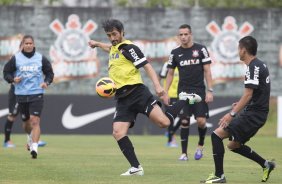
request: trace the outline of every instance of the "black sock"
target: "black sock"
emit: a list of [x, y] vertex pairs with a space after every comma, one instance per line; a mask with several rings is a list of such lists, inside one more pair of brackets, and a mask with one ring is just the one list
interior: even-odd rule
[[127, 137], [129, 136], [126, 136], [117, 141], [120, 148], [122, 152], [128, 161], [131, 165], [133, 167], [139, 168], [138, 167], [140, 164], [137, 158], [135, 153], [134, 148], [129, 138]]
[[188, 127], [184, 127], [184, 129], [182, 126], [180, 133], [181, 143], [182, 149], [182, 153], [186, 153], [187, 154], [188, 141], [189, 135], [189, 125]]
[[10, 136], [13, 124], [13, 121], [11, 121], [8, 119], [7, 118], [4, 129], [5, 133], [5, 138], [4, 142], [6, 142], [10, 140]]
[[173, 133], [175, 133], [179, 128], [181, 124], [180, 119], [179, 119], [175, 126], [173, 128]]
[[224, 175], [223, 167], [224, 151], [225, 153], [223, 142], [221, 138], [219, 137], [213, 132], [211, 136], [213, 152], [213, 155], [215, 167], [215, 174], [217, 177], [221, 177], [223, 173]]
[[173, 131], [173, 127], [171, 126], [169, 126], [167, 132], [168, 130], [168, 142], [171, 142], [172, 141], [172, 137], [174, 133]]
[[181, 123], [180, 118], [176, 124], [174, 122], [173, 126], [172, 123], [168, 128], [168, 142], [171, 142], [172, 140], [172, 138], [175, 133], [178, 129], [180, 127]]
[[172, 105], [168, 106], [166, 109], [165, 113], [170, 120], [172, 126], [174, 124], [174, 120], [177, 116], [181, 110], [187, 103], [187, 101], [182, 100], [178, 100], [177, 102]]
[[239, 148], [237, 148], [233, 150], [230, 151], [232, 151], [239, 154], [256, 162], [260, 165], [261, 165], [261, 167], [265, 168], [265, 164], [264, 166], [266, 160], [264, 159], [249, 147], [247, 145], [243, 145]]
[[203, 129], [199, 127], [198, 126], [199, 140], [198, 145], [203, 146], [204, 144], [205, 136], [207, 131], [207, 127], [203, 128]]

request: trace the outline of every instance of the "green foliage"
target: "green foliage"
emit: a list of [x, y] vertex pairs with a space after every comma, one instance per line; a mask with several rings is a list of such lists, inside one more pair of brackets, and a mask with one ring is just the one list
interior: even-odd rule
[[117, 0], [117, 2], [116, 2], [118, 6], [120, 6], [124, 7], [128, 6], [128, 2], [129, 4], [128, 0]]
[[282, 1], [278, 0], [199, 0], [199, 2], [200, 6], [210, 8], [263, 8], [278, 7], [282, 7]]
[[[39, 3], [43, 3], [43, 0], [0, 0], [0, 5], [14, 5], [19, 4], [21, 5], [29, 3], [35, 4], [37, 3], [41, 4]], [[53, 5], [54, 2], [59, 2], [62, 0], [48, 0], [48, 4], [51, 5]]]
[[0, 5], [12, 5], [16, 3], [21, 3], [21, 4], [26, 2], [29, 0], [0, 0]]
[[144, 5], [147, 7], [153, 8], [158, 7], [163, 8], [168, 7], [172, 7], [173, 4], [171, 0], [147, 0], [146, 4]]

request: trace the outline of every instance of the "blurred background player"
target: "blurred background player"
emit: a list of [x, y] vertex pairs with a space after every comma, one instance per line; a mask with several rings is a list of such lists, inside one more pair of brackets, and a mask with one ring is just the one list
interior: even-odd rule
[[[9, 113], [7, 117], [6, 122], [4, 126], [4, 140], [3, 147], [8, 148], [14, 148], [15, 146], [11, 140], [11, 138], [10, 140], [13, 125], [19, 112], [19, 106], [16, 100], [15, 89], [14, 85], [12, 84], [11, 83], [10, 88], [8, 94], [8, 105]], [[47, 144], [45, 141], [41, 141], [41, 139], [38, 143], [38, 146], [41, 147], [45, 146]], [[19, 52], [21, 52], [23, 48], [22, 40], [19, 46]], [[27, 147], [29, 151], [29, 146], [27, 146]]]
[[[13, 84], [11, 84], [8, 96], [8, 103], [9, 113], [7, 117], [6, 122], [4, 126], [4, 140], [3, 147], [8, 148], [14, 148], [15, 146], [11, 140], [11, 138], [10, 140], [13, 125], [19, 112], [19, 106], [17, 102], [16, 101], [16, 96], [14, 92], [15, 88]], [[45, 146], [47, 144], [45, 141], [41, 141], [41, 139], [38, 143], [38, 146], [41, 147]], [[29, 149], [29, 146], [26, 147]]]
[[[175, 134], [178, 129], [180, 126], [180, 118], [178, 117], [176, 117], [173, 125], [172, 123], [168, 128], [166, 134], [168, 138], [167, 145], [167, 147], [178, 147], [178, 145], [176, 141]], [[179, 76], [177, 68], [174, 73], [174, 75], [173, 80], [168, 92], [168, 96], [170, 97], [170, 104], [174, 104], [178, 99], [177, 88], [178, 88]], [[160, 79], [163, 80], [163, 85], [165, 89], [166, 84], [166, 80], [165, 79], [167, 75], [168, 70], [167, 66], [168, 64], [169, 63], [165, 62], [159, 74]]]
[[41, 132], [40, 127], [40, 117], [43, 106], [44, 100], [43, 94], [45, 89], [52, 83], [54, 75], [53, 70], [51, 64], [48, 59], [39, 53], [35, 49], [34, 38], [30, 35], [25, 35], [22, 40], [22, 50], [14, 55], [5, 65], [3, 70], [4, 78], [8, 83], [12, 83], [15, 87], [15, 93], [19, 107], [22, 119], [24, 122], [23, 127], [26, 133], [29, 134], [29, 139], [28, 143], [29, 145], [30, 153], [33, 159], [36, 159], [38, 155], [38, 144], [40, 137]]
[[[182, 153], [178, 160], [188, 160], [187, 152], [188, 144], [189, 130], [190, 122], [190, 118], [194, 113], [198, 126], [199, 138], [198, 145], [196, 151], [194, 155], [194, 159], [197, 160], [201, 159], [203, 155], [203, 149], [205, 137], [207, 129], [206, 124], [206, 119], [209, 115], [208, 103], [213, 101], [213, 97], [212, 80], [211, 71], [210, 67], [211, 61], [209, 54], [205, 46], [193, 42], [192, 31], [190, 25], [184, 24], [179, 27], [178, 32], [178, 38], [181, 44], [180, 46], [172, 50], [169, 58], [168, 65], [168, 72], [166, 80], [167, 84], [165, 90], [166, 92], [170, 87], [173, 79], [175, 68], [177, 68], [179, 72], [178, 92], [195, 93], [201, 96], [202, 99], [206, 99], [198, 103], [191, 105], [189, 104], [185, 105], [183, 111], [184, 111], [181, 123], [181, 134], [180, 132], [181, 140]], [[165, 102], [167, 105], [169, 102], [169, 98]], [[206, 91], [206, 85], [207, 87], [207, 94]]]

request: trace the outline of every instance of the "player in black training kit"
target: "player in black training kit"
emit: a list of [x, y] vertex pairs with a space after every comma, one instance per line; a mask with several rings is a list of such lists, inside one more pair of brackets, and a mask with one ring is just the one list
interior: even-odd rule
[[[195, 160], [201, 159], [203, 155], [203, 149], [204, 141], [207, 129], [206, 124], [206, 118], [209, 118], [208, 111], [209, 111], [207, 102], [208, 103], [213, 101], [213, 96], [211, 71], [210, 68], [211, 60], [207, 50], [205, 46], [193, 42], [192, 31], [190, 25], [184, 24], [179, 27], [178, 33], [178, 37], [181, 43], [180, 46], [172, 50], [168, 63], [169, 70], [167, 76], [167, 85], [165, 89], [167, 92], [170, 87], [171, 82], [173, 77], [175, 68], [179, 69], [179, 76], [178, 93], [182, 92], [191, 93], [195, 93], [199, 95], [204, 100], [199, 103], [187, 105], [183, 108], [184, 114], [182, 115], [181, 130], [180, 134], [181, 138], [182, 153], [178, 160], [184, 161], [188, 160], [187, 152], [190, 122], [190, 118], [193, 113], [197, 121], [198, 126], [199, 138], [198, 146], [194, 156]], [[206, 87], [204, 82], [204, 78], [207, 86], [207, 94], [206, 91]], [[169, 102], [165, 102], [166, 104]]]
[[[262, 182], [266, 182], [269, 178], [270, 173], [275, 167], [275, 163], [264, 159], [253, 150], [245, 144], [250, 138], [254, 136], [261, 127], [265, 124], [269, 110], [270, 84], [269, 72], [266, 64], [257, 58], [256, 59], [257, 47], [257, 43], [256, 39], [250, 36], [246, 36], [240, 40], [238, 50], [240, 58], [247, 66], [247, 70], [245, 76], [245, 82], [244, 80], [245, 88], [244, 92], [238, 103], [233, 104], [232, 110], [220, 119], [218, 128], [211, 135], [215, 168], [215, 174], [212, 174], [205, 180], [201, 182], [206, 183], [226, 183], [226, 179], [224, 175], [223, 166], [224, 150], [223, 139], [224, 139], [229, 137], [229, 142], [227, 146], [230, 150], [256, 162], [263, 168], [263, 173]], [[240, 115], [236, 116], [240, 110], [244, 110]]]

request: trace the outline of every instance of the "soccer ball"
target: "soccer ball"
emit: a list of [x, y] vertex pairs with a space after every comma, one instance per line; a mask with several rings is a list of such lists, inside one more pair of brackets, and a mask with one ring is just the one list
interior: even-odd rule
[[99, 96], [105, 98], [109, 98], [114, 96], [116, 92], [116, 86], [114, 82], [111, 78], [107, 77], [102, 77], [104, 78], [99, 79], [96, 84], [96, 91]]

